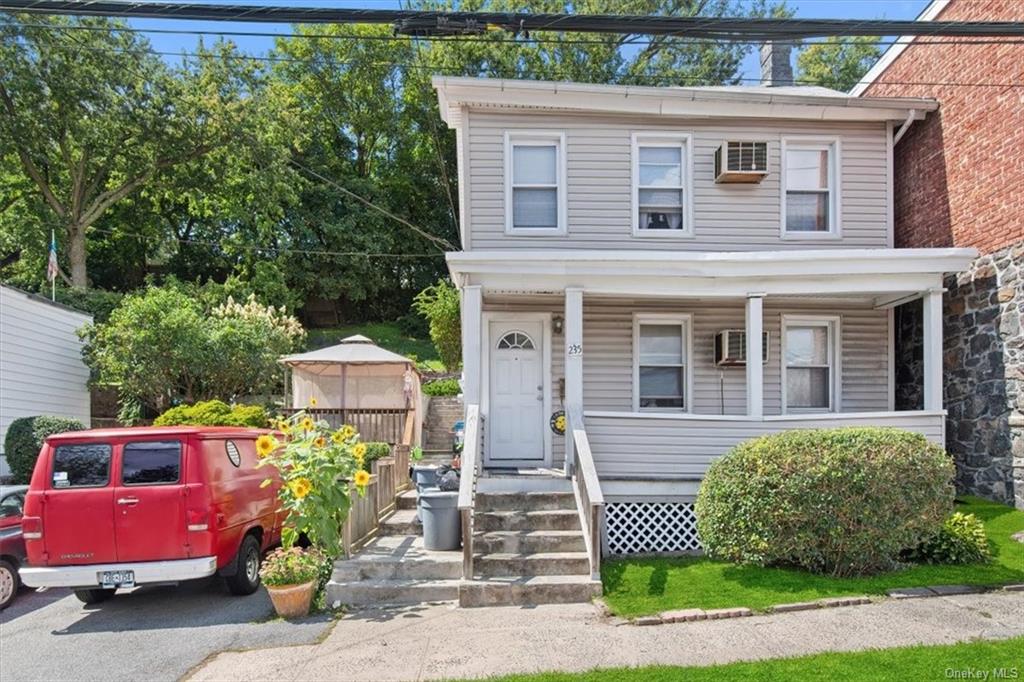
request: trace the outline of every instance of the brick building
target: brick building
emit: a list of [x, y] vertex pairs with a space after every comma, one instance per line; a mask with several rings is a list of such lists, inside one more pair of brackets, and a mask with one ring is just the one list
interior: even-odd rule
[[[901, 40], [888, 50], [852, 92], [865, 97], [929, 97], [940, 101], [939, 110], [908, 126], [894, 148], [895, 240], [896, 247], [975, 247], [982, 253], [969, 269], [945, 282], [944, 400], [947, 411], [947, 447], [958, 463], [958, 489], [1024, 507], [1024, 261], [1024, 86], [1024, 44], [966, 44], [970, 39], [929, 37]], [[897, 409], [913, 409], [921, 403], [921, 304], [918, 300], [897, 308]], [[1024, 21], [1024, 3], [1020, 0], [934, 0], [919, 17], [919, 21]]]

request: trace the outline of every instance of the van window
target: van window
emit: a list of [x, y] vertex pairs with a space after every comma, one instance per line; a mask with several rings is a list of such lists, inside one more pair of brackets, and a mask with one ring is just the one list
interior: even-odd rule
[[56, 448], [53, 458], [52, 483], [54, 488], [97, 487], [105, 486], [109, 480], [109, 472], [112, 448], [109, 444], [81, 444], [77, 445], [61, 445]]
[[146, 485], [174, 483], [179, 482], [181, 455], [181, 445], [180, 441], [150, 442], [127, 443], [122, 450], [122, 481], [124, 485]]

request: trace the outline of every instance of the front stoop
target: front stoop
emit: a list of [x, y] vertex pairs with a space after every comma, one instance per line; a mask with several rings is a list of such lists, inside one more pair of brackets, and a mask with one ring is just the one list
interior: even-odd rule
[[572, 575], [542, 575], [501, 578], [497, 577], [480, 580], [464, 581], [459, 588], [459, 605], [464, 607], [503, 606], [507, 605], [526, 606], [557, 603], [585, 603], [602, 594], [601, 582], [591, 580], [589, 575], [582, 576]]
[[409, 604], [457, 600], [461, 581], [462, 563], [461, 551], [437, 552], [424, 549], [422, 537], [409, 535], [390, 535], [376, 538], [350, 559], [337, 561], [331, 578], [326, 587], [328, 605], [336, 603], [357, 606], [392, 604]]

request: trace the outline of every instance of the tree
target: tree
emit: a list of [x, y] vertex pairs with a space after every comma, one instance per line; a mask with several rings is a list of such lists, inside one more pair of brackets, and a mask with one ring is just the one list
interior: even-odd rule
[[833, 36], [822, 41], [809, 44], [798, 53], [797, 60], [797, 80], [804, 84], [812, 84], [845, 92], [853, 88], [882, 53], [878, 46], [879, 36], [844, 37]]
[[462, 358], [460, 300], [458, 290], [445, 280], [439, 280], [436, 284], [426, 288], [414, 298], [414, 307], [429, 323], [430, 337], [446, 370], [453, 371], [459, 368]]

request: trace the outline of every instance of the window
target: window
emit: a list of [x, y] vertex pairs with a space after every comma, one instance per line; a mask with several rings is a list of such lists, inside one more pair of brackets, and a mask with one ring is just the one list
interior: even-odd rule
[[79, 445], [61, 445], [56, 448], [53, 459], [52, 483], [54, 488], [95, 487], [105, 486], [109, 480], [109, 472], [112, 448], [107, 444], [83, 444]]
[[824, 142], [811, 142], [783, 140], [783, 173], [784, 191], [782, 221], [784, 237], [804, 237], [839, 236], [837, 159], [838, 141]]
[[517, 331], [513, 331], [504, 335], [499, 341], [497, 345], [497, 349], [510, 349], [535, 350], [534, 344], [528, 335]]
[[637, 316], [634, 325], [634, 408], [638, 410], [686, 410], [688, 405], [688, 390], [690, 379], [688, 374], [689, 316]]
[[837, 343], [839, 322], [837, 318], [813, 318], [785, 317], [784, 322], [784, 365], [783, 372], [785, 407], [787, 411], [832, 411], [836, 409], [836, 397], [838, 393], [836, 385], [838, 352]]
[[181, 454], [181, 444], [178, 440], [166, 442], [138, 442], [125, 444], [122, 453], [122, 481], [124, 485], [147, 485], [175, 483], [179, 481]]
[[689, 136], [636, 134], [633, 138], [633, 228], [634, 236], [685, 236], [691, 233], [691, 208], [687, 186], [689, 175], [688, 158]]
[[0, 499], [0, 518], [7, 518], [18, 517], [22, 515], [24, 504], [24, 493], [16, 492], [8, 495]]
[[560, 133], [508, 133], [506, 139], [506, 232], [531, 235], [564, 234], [566, 222], [565, 214], [564, 157], [564, 136]]

